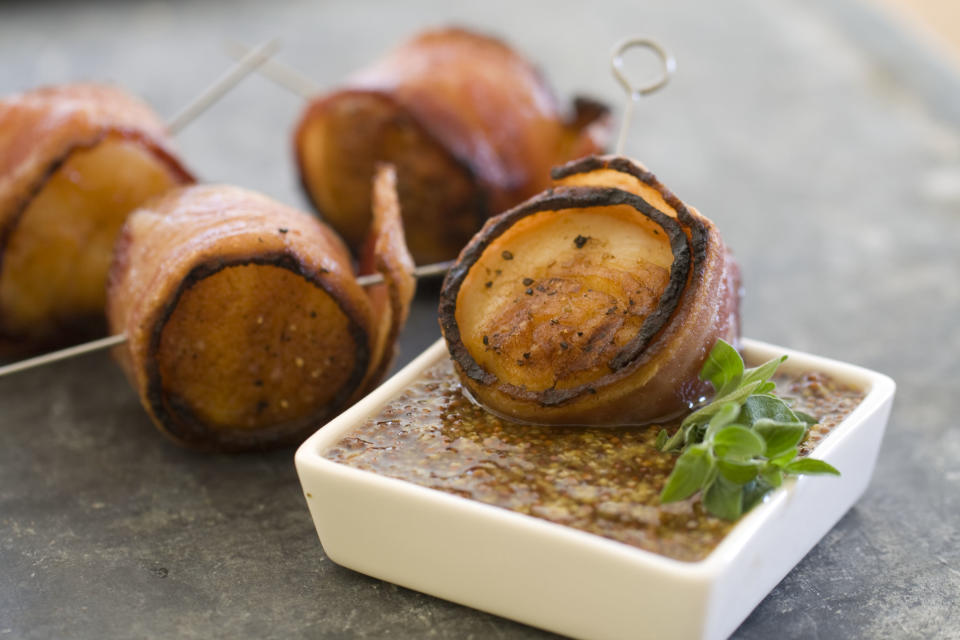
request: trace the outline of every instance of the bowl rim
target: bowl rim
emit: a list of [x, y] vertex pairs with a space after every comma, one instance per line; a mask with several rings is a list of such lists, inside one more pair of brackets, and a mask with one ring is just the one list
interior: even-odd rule
[[[330, 474], [344, 481], [364, 483], [384, 491], [398, 493], [408, 498], [433, 501], [456, 513], [466, 510], [500, 522], [505, 526], [520, 527], [540, 535], [559, 537], [602, 553], [618, 555], [620, 561], [697, 580], [710, 580], [722, 574], [737, 558], [750, 541], [761, 532], [766, 522], [784, 508], [795, 491], [806, 483], [825, 481], [821, 478], [806, 476], [789, 478], [748, 513], [742, 517], [707, 556], [697, 561], [679, 560], [592, 533], [499, 507], [353, 467], [324, 458], [324, 453], [364, 420], [379, 411], [420, 376], [425, 369], [448, 355], [444, 341], [440, 339], [369, 394], [317, 431], [298, 448], [294, 458], [298, 471], [307, 468]], [[884, 374], [855, 365], [778, 346], [757, 340], [742, 339], [741, 348], [747, 359], [763, 361], [782, 355], [789, 356], [780, 370], [813, 370], [826, 373], [842, 382], [863, 390], [867, 394], [854, 410], [816, 446], [817, 458], [829, 459], [831, 452], [854, 434], [856, 427], [879, 410], [895, 391], [895, 382]]]

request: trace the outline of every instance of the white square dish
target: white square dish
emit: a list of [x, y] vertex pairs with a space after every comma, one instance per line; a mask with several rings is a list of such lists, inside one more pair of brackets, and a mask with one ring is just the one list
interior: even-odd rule
[[351, 569], [416, 590], [551, 631], [579, 638], [726, 638], [862, 495], [870, 480], [896, 388], [890, 377], [856, 366], [744, 339], [744, 358], [756, 362], [788, 354], [783, 370], [820, 371], [865, 392], [864, 401], [816, 447], [816, 456], [843, 471], [840, 478], [804, 477], [789, 480], [739, 521], [712, 552], [700, 562], [679, 561], [572, 528], [324, 459], [323, 453], [373, 416], [434, 364], [449, 356], [441, 339], [383, 385], [308, 439], [295, 454], [297, 471], [324, 550], [333, 561]]

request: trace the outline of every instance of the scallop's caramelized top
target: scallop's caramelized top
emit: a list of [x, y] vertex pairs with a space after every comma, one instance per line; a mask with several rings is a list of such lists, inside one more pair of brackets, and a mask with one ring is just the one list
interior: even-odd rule
[[732, 341], [738, 336], [738, 270], [713, 223], [680, 201], [643, 167], [624, 158], [591, 157], [554, 170], [555, 187], [490, 220], [465, 248], [444, 283], [440, 306], [441, 326], [457, 370], [466, 389], [491, 411], [522, 421], [552, 424], [643, 424], [672, 417], [690, 407], [706, 390], [697, 375], [710, 348], [719, 337]]

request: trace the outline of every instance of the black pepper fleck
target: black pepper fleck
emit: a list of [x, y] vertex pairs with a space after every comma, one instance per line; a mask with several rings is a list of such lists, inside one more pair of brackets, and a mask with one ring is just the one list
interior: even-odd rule
[[577, 248], [580, 249], [585, 245], [590, 238], [580, 235], [579, 235], [574, 239], [574, 243]]
[[533, 284], [534, 280], [531, 278], [527, 277], [522, 280], [523, 285], [526, 286]]
[[514, 256], [510, 251], [507, 250], [503, 251], [501, 255], [504, 260], [511, 260], [515, 257]]

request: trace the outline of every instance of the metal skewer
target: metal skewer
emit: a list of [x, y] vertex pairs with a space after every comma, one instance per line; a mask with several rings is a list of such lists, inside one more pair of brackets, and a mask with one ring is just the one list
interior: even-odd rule
[[[625, 146], [626, 136], [632, 122], [634, 106], [641, 98], [656, 92], [667, 84], [676, 70], [676, 61], [672, 54], [654, 40], [643, 38], [629, 38], [616, 45], [612, 53], [611, 61], [612, 71], [615, 77], [628, 94], [629, 99], [625, 107], [615, 153], [621, 155]], [[306, 99], [313, 97], [320, 93], [320, 86], [304, 74], [275, 60], [270, 59], [256, 68], [259, 73], [285, 89]], [[654, 52], [661, 60], [662, 74], [654, 83], [636, 88], [624, 72], [624, 54], [632, 48], [645, 48]], [[238, 60], [242, 60], [255, 51], [235, 41], [228, 41], [225, 45], [228, 54]]]
[[[260, 74], [304, 99], [308, 99], [317, 95], [321, 92], [321, 87], [306, 75], [288, 66], [271, 59], [258, 66], [257, 69]], [[253, 50], [236, 41], [227, 41], [224, 45], [228, 55], [239, 61], [250, 55]]]
[[[612, 73], [628, 94], [629, 99], [625, 107], [615, 153], [621, 156], [625, 145], [626, 136], [632, 122], [634, 106], [642, 97], [652, 94], [665, 86], [669, 81], [676, 69], [676, 62], [674, 57], [665, 49], [655, 41], [643, 38], [630, 38], [621, 42], [614, 48], [611, 59]], [[634, 87], [624, 72], [623, 54], [631, 48], [645, 48], [653, 51], [660, 59], [662, 66], [662, 76], [655, 82], [644, 87]]]
[[[416, 278], [440, 275], [445, 274], [454, 263], [456, 261], [451, 260], [447, 261], [435, 263], [415, 267], [411, 274]], [[357, 277], [356, 281], [360, 286], [365, 287], [383, 283], [383, 276], [379, 273], [375, 273]]]
[[170, 134], [176, 134], [205, 111], [234, 87], [251, 72], [267, 62], [280, 46], [279, 38], [274, 38], [248, 51], [229, 69], [203, 91], [193, 100], [169, 119], [167, 126]]
[[93, 352], [107, 349], [124, 343], [127, 339], [126, 334], [121, 334], [103, 338], [24, 360], [0, 367], [0, 377], [53, 363], [62, 360], [71, 358]]
[[[229, 70], [170, 120], [168, 127], [172, 133], [176, 133], [203, 112], [253, 70], [258, 70], [266, 77], [306, 99], [319, 93], [319, 86], [302, 74], [269, 58], [279, 47], [278, 39], [274, 39], [252, 49], [235, 42], [226, 44], [230, 54], [238, 59], [237, 64]], [[654, 41], [642, 38], [632, 38], [619, 43], [614, 49], [611, 61], [613, 74], [629, 95], [621, 125], [616, 152], [621, 155], [632, 119], [634, 104], [642, 97], [652, 94], [666, 85], [677, 68], [672, 55]], [[89, 353], [121, 345], [128, 339], [124, 333], [96, 340], [0, 367], [0, 377]], [[635, 88], [623, 72], [624, 65], [623, 56], [626, 51], [637, 46], [655, 51], [662, 63], [663, 74], [656, 82], [644, 87]], [[451, 266], [454, 260], [415, 267], [414, 278], [444, 274]], [[371, 286], [383, 282], [382, 274], [368, 274], [355, 279], [360, 286]]]
[[[128, 336], [124, 334], [110, 336], [24, 360], [0, 367], [0, 377], [20, 372], [78, 356], [119, 346], [126, 342]], [[453, 265], [454, 260], [419, 266], [413, 270], [412, 275], [417, 278], [444, 274]], [[359, 285], [365, 287], [383, 283], [383, 276], [379, 272], [358, 277], [356, 281]]]

